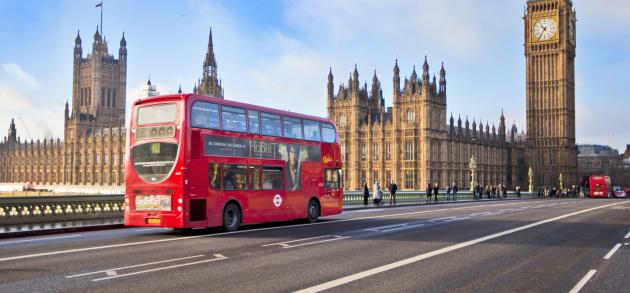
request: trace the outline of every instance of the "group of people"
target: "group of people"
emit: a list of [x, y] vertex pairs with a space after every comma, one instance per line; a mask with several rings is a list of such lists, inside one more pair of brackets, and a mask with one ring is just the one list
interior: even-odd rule
[[[483, 199], [484, 194], [488, 199], [503, 199], [507, 198], [507, 187], [503, 184], [493, 185], [487, 184], [485, 187], [477, 184], [473, 190], [473, 198], [476, 200]], [[515, 192], [518, 198], [520, 198], [521, 190], [520, 186], [515, 186]]]
[[[383, 201], [384, 195], [378, 180], [376, 180], [373, 185], [372, 194], [374, 206], [379, 206], [383, 205]], [[398, 188], [395, 182], [392, 179], [389, 184], [388, 189], [390, 196], [389, 200], [390, 205], [396, 205], [396, 193]], [[368, 206], [368, 201], [370, 194], [367, 181], [364, 182], [363, 195], [364, 206]]]
[[572, 198], [583, 197], [584, 195], [581, 189], [578, 186], [574, 185], [569, 187], [560, 189], [556, 187], [552, 187], [544, 186], [541, 188], [539, 188], [537, 194], [539, 198]]
[[[427, 195], [426, 202], [430, 204], [432, 195], [433, 195], [434, 201], [436, 203], [438, 202], [438, 198], [439, 190], [440, 187], [438, 183], [434, 183], [432, 186], [430, 183], [427, 183], [426, 194]], [[446, 200], [449, 201], [449, 200], [456, 201], [457, 199], [457, 195], [459, 190], [458, 186], [454, 181], [451, 185], [447, 185], [445, 188], [446, 194]]]

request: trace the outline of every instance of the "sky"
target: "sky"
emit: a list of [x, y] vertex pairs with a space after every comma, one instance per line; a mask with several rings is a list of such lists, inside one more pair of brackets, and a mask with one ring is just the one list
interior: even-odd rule
[[[391, 0], [213, 1], [191, 0], [103, 0], [103, 32], [109, 44], [109, 52], [117, 57], [118, 45], [124, 31], [128, 49], [127, 104], [131, 104], [149, 77], [163, 95], [176, 92], [180, 83], [184, 92], [191, 92], [195, 81], [200, 77], [211, 27], [219, 75], [228, 99], [320, 116], [326, 116], [326, 86], [328, 71], [332, 68], [336, 88], [347, 80], [356, 63], [361, 83], [366, 80], [370, 86], [374, 70], [381, 81], [386, 105], [391, 105], [393, 68], [396, 58], [401, 69], [401, 77], [410, 76], [414, 65], [420, 69], [426, 54], [432, 73], [437, 75], [442, 61], [447, 71], [447, 114], [497, 124], [502, 110], [508, 123], [515, 123], [520, 131], [525, 125], [525, 70], [523, 20], [525, 0]], [[0, 0], [0, 129], [7, 129], [12, 118], [16, 118], [17, 134], [23, 138], [63, 137], [63, 104], [72, 97], [72, 53], [77, 30], [82, 35], [84, 56], [91, 51], [93, 35], [100, 20], [100, 9], [93, 7], [100, 1], [72, 1]], [[630, 79], [630, 0], [573, 0], [577, 14], [576, 99], [576, 143], [606, 144], [623, 151], [630, 142]], [[0, 137], [4, 137], [6, 130], [0, 130]]]

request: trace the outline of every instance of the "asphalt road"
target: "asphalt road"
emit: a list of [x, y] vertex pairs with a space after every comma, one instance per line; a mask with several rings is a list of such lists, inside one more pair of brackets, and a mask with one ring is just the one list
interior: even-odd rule
[[571, 292], [630, 292], [630, 200], [561, 199], [557, 200], [530, 200], [465, 203], [349, 211], [337, 216], [324, 218], [316, 224], [282, 223], [253, 226], [231, 233], [222, 233], [217, 230], [197, 230], [185, 233], [162, 229], [133, 228], [6, 239], [0, 241], [0, 292], [276, 292], [328, 290], [332, 292]]

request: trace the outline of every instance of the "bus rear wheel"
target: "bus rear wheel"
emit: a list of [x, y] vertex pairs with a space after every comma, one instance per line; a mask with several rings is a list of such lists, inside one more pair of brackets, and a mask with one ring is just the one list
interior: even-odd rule
[[224, 209], [223, 214], [223, 227], [225, 231], [230, 232], [237, 230], [239, 228], [241, 221], [241, 214], [240, 210], [237, 205], [233, 203], [229, 203]]
[[320, 208], [319, 203], [315, 200], [310, 200], [308, 205], [307, 212], [307, 218], [309, 223], [314, 223], [318, 221], [318, 217], [320, 216]]

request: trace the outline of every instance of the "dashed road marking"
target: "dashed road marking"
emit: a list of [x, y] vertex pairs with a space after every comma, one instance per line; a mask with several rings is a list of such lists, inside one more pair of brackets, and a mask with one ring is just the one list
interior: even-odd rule
[[624, 239], [629, 239], [630, 237], [630, 232], [629, 232], [625, 235]]
[[593, 276], [596, 272], [596, 270], [592, 269], [591, 269], [569, 292], [570, 293], [578, 293], [582, 288]]
[[195, 258], [203, 257], [205, 255], [193, 255], [195, 256], [190, 256], [186, 257], [170, 259], [161, 261], [152, 262], [141, 264], [127, 266], [103, 270], [91, 272], [79, 274], [67, 276], [64, 278], [73, 278], [78, 277], [95, 274], [102, 273], [106, 273], [104, 274], [110, 275], [109, 271], [110, 272], [114, 272], [127, 269], [139, 267], [152, 265], [164, 263], [190, 259]]
[[602, 259], [609, 260], [612, 256], [622, 245], [621, 243], [617, 243]]
[[[350, 238], [349, 236], [331, 235], [323, 235], [321, 236], [313, 237], [301, 239], [282, 242], [268, 244], [260, 246], [266, 247], [271, 246], [280, 246], [283, 248], [292, 248], [310, 245], [327, 242], [345, 239]], [[307, 242], [303, 241], [314, 240], [316, 239], [324, 239], [322, 240], [313, 241]], [[297, 242], [299, 244], [293, 244]]]

